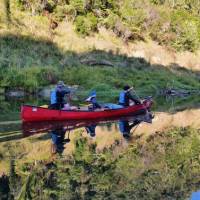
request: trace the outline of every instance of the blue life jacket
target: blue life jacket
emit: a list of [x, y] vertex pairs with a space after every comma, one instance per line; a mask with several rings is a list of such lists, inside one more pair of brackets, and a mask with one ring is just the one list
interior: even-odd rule
[[120, 120], [119, 123], [119, 129], [122, 134], [125, 132], [125, 127], [123, 121]]
[[94, 137], [96, 135], [95, 131], [96, 125], [89, 125], [91, 126], [86, 126], [86, 130], [88, 134], [90, 134], [91, 137]]
[[120, 104], [124, 104], [125, 102], [125, 92], [123, 91], [121, 91], [119, 97], [119, 102]]
[[51, 133], [51, 138], [54, 145], [55, 143], [55, 146], [58, 142], [58, 136], [53, 130]]
[[53, 104], [57, 103], [56, 90], [55, 89], [51, 91], [51, 104]]
[[119, 129], [122, 134], [129, 134], [130, 132], [130, 127], [128, 121], [124, 121], [120, 120], [119, 123]]

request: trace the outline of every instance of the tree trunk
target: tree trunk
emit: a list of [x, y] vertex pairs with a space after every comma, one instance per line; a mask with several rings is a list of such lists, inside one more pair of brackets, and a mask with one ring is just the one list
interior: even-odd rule
[[10, 0], [4, 0], [5, 10], [6, 21], [7, 25], [9, 25], [11, 21], [11, 17], [10, 4]]

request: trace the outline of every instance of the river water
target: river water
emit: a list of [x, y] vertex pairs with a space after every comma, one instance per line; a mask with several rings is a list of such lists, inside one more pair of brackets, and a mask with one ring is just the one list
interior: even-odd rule
[[[183, 156], [182, 152], [184, 148], [190, 148], [190, 151], [198, 151], [200, 156], [200, 150], [194, 149], [192, 142], [189, 147], [179, 146], [185, 142], [185, 137], [179, 136], [177, 129], [186, 130], [190, 127], [187, 132], [193, 134], [190, 128], [195, 131], [200, 131], [200, 108], [199, 97], [189, 97], [184, 99], [176, 98], [160, 98], [154, 100], [153, 112], [154, 116], [152, 123], [141, 123], [131, 128], [129, 137], [124, 137], [124, 133], [120, 128], [121, 124], [124, 125], [124, 121], [130, 126], [134, 123], [134, 119], [125, 120], [117, 120], [109, 122], [78, 124], [73, 125], [65, 124], [61, 126], [56, 125], [49, 129], [45, 129], [46, 125], [42, 124], [35, 126], [25, 126], [21, 123], [20, 116], [20, 104], [26, 104], [43, 105], [49, 102], [42, 100], [35, 100], [34, 98], [22, 99], [5, 99], [1, 101], [1, 105], [2, 111], [0, 115], [0, 174], [4, 173], [8, 173], [10, 166], [10, 160], [13, 159], [16, 161], [16, 167], [19, 172], [24, 164], [44, 160], [50, 160], [55, 159], [55, 156], [60, 155], [63, 157], [71, 155], [76, 151], [76, 139], [81, 137], [86, 138], [89, 143], [96, 143], [96, 153], [104, 152], [108, 148], [112, 151], [113, 157], [117, 157], [128, 149], [137, 144], [141, 155], [140, 160], [142, 169], [133, 170], [136, 174], [132, 177], [137, 177], [137, 173], [141, 174], [141, 171], [147, 171], [152, 169], [152, 166], [165, 166], [168, 159], [175, 159], [173, 153], [178, 155]], [[166, 194], [165, 199], [189, 199], [193, 200], [200, 199], [195, 191], [200, 190], [200, 180], [199, 175], [194, 181], [196, 172], [200, 172], [200, 157], [191, 157], [196, 155], [191, 153], [190, 160], [195, 160], [195, 167], [192, 162], [191, 166], [183, 169], [180, 175], [176, 175], [175, 183], [171, 183], [170, 188], [172, 194]], [[161, 134], [168, 130], [172, 130], [174, 139], [180, 141], [177, 143], [177, 153], [176, 146], [171, 147], [165, 146], [168, 139]], [[198, 140], [200, 143], [200, 139], [195, 133], [191, 136], [187, 135], [188, 138]], [[153, 145], [157, 145], [159, 157], [157, 158]], [[159, 195], [155, 196], [152, 192], [149, 199], [158, 199]], [[180, 162], [187, 163], [187, 156]], [[190, 172], [190, 167], [195, 168], [195, 170]], [[163, 184], [163, 191], [167, 190]], [[175, 145], [173, 142], [168, 145]], [[156, 159], [157, 164], [153, 163]], [[161, 180], [161, 186], [164, 180]], [[161, 143], [157, 144], [158, 140]], [[178, 163], [176, 166], [180, 167]], [[151, 146], [151, 148], [145, 145]], [[141, 184], [147, 184], [146, 182]], [[181, 190], [186, 190], [185, 192]]]

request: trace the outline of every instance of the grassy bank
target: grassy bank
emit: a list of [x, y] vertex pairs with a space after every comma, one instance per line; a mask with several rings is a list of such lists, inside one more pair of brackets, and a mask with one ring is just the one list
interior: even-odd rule
[[160, 65], [152, 65], [144, 59], [142, 58], [129, 57], [125, 55], [120, 55], [110, 52], [97, 50], [81, 53], [77, 53], [69, 51], [62, 51], [53, 43], [42, 40], [38, 40], [26, 37], [11, 35], [6, 35], [1, 37], [0, 36], [1, 45], [0, 76], [0, 85], [9, 89], [22, 89], [29, 92], [35, 92], [42, 87], [53, 84], [62, 79], [67, 85], [76, 85], [80, 86], [86, 90], [95, 89], [105, 91], [109, 93], [113, 90], [122, 88], [126, 84], [132, 85], [142, 93], [154, 93], [160, 89], [170, 85], [172, 85], [177, 88], [185, 89], [200, 88], [198, 72], [183, 68], [175, 64], [167, 67]]
[[[148, 58], [138, 58], [131, 54], [135, 51], [132, 47], [134, 43], [124, 43], [123, 39], [107, 29], [86, 37], [78, 36], [73, 29], [77, 29], [75, 20], [74, 25], [66, 22], [68, 14], [64, 12], [65, 13], [63, 17], [56, 28], [52, 30], [50, 27], [51, 23], [51, 17], [58, 16], [57, 14], [65, 2], [61, 1], [59, 5], [54, 5], [52, 12], [49, 16], [44, 15], [42, 11], [39, 7], [42, 6], [33, 1], [29, 4], [25, 1], [18, 1], [22, 5], [16, 4], [17, 1], [11, 1], [10, 8], [10, 12], [0, 12], [1, 19], [0, 24], [1, 28], [0, 33], [0, 84], [1, 88], [12, 89], [21, 89], [31, 93], [35, 92], [42, 87], [54, 84], [59, 80], [64, 80], [66, 84], [73, 85], [79, 85], [85, 90], [95, 89], [105, 91], [109, 94], [113, 92], [116, 93], [126, 84], [133, 85], [141, 94], [148, 93], [152, 93], [168, 85], [172, 85], [175, 87], [189, 89], [193, 88], [200, 89], [199, 70], [192, 71], [193, 62], [190, 60], [196, 60], [191, 57], [188, 62], [191, 66], [191, 69], [185, 69], [180, 65], [176, 63], [166, 66], [159, 64], [152, 64], [150, 61], [156, 56], [156, 49], [149, 53]], [[173, 13], [178, 12], [178, 8], [171, 9], [169, 5], [159, 5], [162, 3], [145, 3], [145, 7], [154, 9], [167, 8]], [[127, 2], [120, 8], [112, 2], [113, 6], [108, 8], [113, 12], [114, 7], [116, 6], [116, 14], [122, 14], [122, 10], [126, 11], [129, 7], [129, 2]], [[181, 20], [182, 14], [178, 13], [172, 22], [178, 26], [177, 20]], [[86, 17], [87, 13], [78, 13], [77, 16]], [[70, 1], [73, 5], [66, 6], [73, 6], [82, 5], [82, 1], [75, 5]], [[138, 3], [138, 8], [141, 12], [141, 3]], [[193, 18], [189, 19], [193, 25], [193, 20], [197, 23]], [[195, 15], [195, 8], [192, 7], [194, 12], [190, 15]], [[106, 9], [99, 5], [101, 10]], [[130, 12], [124, 12], [129, 16]], [[162, 60], [162, 57], [158, 57], [158, 60]], [[193, 65], [199, 66], [198, 62]], [[27, 9], [22, 9], [24, 5]], [[178, 38], [184, 38], [182, 35]], [[133, 1], [133, 5], [137, 2]], [[152, 48], [151, 44], [148, 48]], [[138, 16], [141, 16], [139, 11]], [[149, 26], [148, 30], [152, 29]], [[94, 11], [92, 6], [92, 12]], [[190, 37], [185, 33], [187, 37]], [[179, 8], [185, 10], [181, 7]]]
[[[116, 144], [106, 148], [100, 152], [96, 152], [96, 144], [89, 142], [87, 138], [78, 137], [75, 141], [75, 148], [73, 156], [65, 158], [57, 158], [54, 162], [47, 165], [39, 164], [33, 168], [22, 168], [24, 174], [29, 174], [26, 181], [22, 178], [24, 184], [19, 195], [21, 199], [27, 198], [27, 194], [32, 199], [38, 198], [38, 195], [43, 199], [59, 199], [64, 196], [68, 199], [131, 199], [187, 199], [193, 191], [197, 190], [200, 181], [199, 176], [200, 169], [199, 166], [199, 150], [200, 140], [198, 130], [188, 128], [173, 128], [167, 131], [158, 133], [145, 139], [142, 137], [136, 137], [132, 139], [135, 141], [129, 144], [128, 148], [119, 150], [120, 146]], [[35, 191], [39, 191], [37, 197], [35, 195]]]

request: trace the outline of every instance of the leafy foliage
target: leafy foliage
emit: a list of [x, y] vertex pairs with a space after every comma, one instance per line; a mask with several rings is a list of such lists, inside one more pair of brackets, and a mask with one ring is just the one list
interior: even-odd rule
[[90, 34], [90, 33], [95, 31], [96, 29], [97, 31], [97, 19], [94, 15], [93, 13], [88, 13], [85, 17], [83, 16], [78, 16], [75, 21], [76, 29], [76, 31], [80, 34], [85, 36]]
[[[199, 18], [200, 14], [200, 2], [197, 0], [189, 0], [185, 1], [181, 0], [177, 1], [163, 0], [144, 0], [140, 1], [132, 0], [117, 1], [109, 0], [83, 0], [57, 1], [51, 0], [41, 1], [31, 0], [33, 1], [21, 0], [16, 0], [21, 7], [21, 8], [30, 10], [34, 14], [41, 14], [45, 11], [48, 11], [57, 21], [61, 21], [67, 17], [75, 23], [76, 31], [84, 36], [96, 31], [98, 31], [97, 27], [104, 25], [109, 29], [113, 30], [118, 36], [123, 38], [126, 42], [130, 40], [138, 40], [150, 37], [154, 40], [158, 41], [161, 44], [170, 45], [179, 50], [185, 50], [194, 51], [200, 47], [200, 22]], [[117, 27], [121, 26], [120, 30], [116, 31]]]
[[176, 33], [176, 37], [174, 41], [172, 41], [173, 45], [178, 49], [185, 49], [191, 51], [197, 50], [199, 47], [200, 37], [199, 39], [200, 26], [200, 22], [199, 18], [190, 16], [186, 11], [175, 11], [171, 17], [172, 17], [171, 22], [172, 20], [172, 24], [171, 27], [172, 31]]

